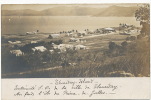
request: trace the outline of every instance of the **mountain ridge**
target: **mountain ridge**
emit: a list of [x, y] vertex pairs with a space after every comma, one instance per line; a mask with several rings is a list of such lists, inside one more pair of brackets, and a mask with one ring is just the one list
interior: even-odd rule
[[49, 8], [44, 10], [38, 11], [29, 9], [19, 10], [2, 10], [2, 16], [93, 16], [98, 17], [115, 16], [120, 17], [124, 16], [126, 17], [130, 17], [134, 16], [135, 12], [138, 7], [131, 7], [115, 6], [116, 5], [105, 8], [101, 8], [87, 7], [77, 7], [79, 6], [72, 7], [68, 7], [64, 6]]

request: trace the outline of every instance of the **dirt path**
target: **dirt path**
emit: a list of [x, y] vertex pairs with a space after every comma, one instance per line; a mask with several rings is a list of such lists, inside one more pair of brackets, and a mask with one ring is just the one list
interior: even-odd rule
[[86, 36], [82, 38], [85, 39], [96, 37], [101, 36], [109, 35], [113, 34], [111, 35], [116, 34], [120, 34], [116, 32], [117, 33], [113, 33], [103, 34], [96, 35]]

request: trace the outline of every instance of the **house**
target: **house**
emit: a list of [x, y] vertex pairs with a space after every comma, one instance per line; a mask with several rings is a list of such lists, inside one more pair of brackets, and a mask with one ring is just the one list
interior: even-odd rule
[[111, 28], [104, 28], [102, 29], [103, 33], [108, 33], [115, 32], [115, 29]]
[[27, 35], [35, 34], [33, 32], [26, 32], [26, 36]]
[[60, 34], [52, 34], [48, 36], [49, 39], [60, 38]]
[[65, 48], [66, 44], [60, 44], [59, 43], [58, 48]]
[[55, 45], [54, 43], [53, 48], [55, 49], [59, 49], [61, 52], [65, 52], [66, 50], [65, 44], [63, 44]]
[[57, 49], [59, 49], [61, 53], [62, 52], [66, 52], [66, 44], [58, 44], [60, 45], [56, 45], [58, 46]]
[[53, 47], [54, 49], [58, 49], [58, 45], [55, 45], [54, 43]]
[[70, 38], [69, 42], [78, 42], [79, 40], [80, 39], [74, 38]]
[[75, 48], [75, 50], [85, 50], [86, 48], [86, 46], [82, 45], [76, 45]]
[[49, 51], [52, 55], [54, 52], [54, 50], [49, 50]]
[[13, 44], [17, 44], [21, 43], [21, 41], [17, 41], [13, 42], [12, 41], [8, 41], [8, 43]]
[[30, 35], [35, 34], [39, 32], [39, 30], [35, 30], [37, 31], [30, 32], [26, 32], [26, 35]]
[[75, 47], [73, 45], [67, 44], [61, 44], [57, 45], [53, 45], [54, 50], [55, 49], [58, 49], [62, 52], [64, 52], [68, 49], [73, 49]]
[[66, 35], [68, 36], [72, 36], [73, 34], [73, 32], [67, 32]]
[[73, 50], [74, 46], [69, 44], [68, 45], [67, 43], [66, 48], [69, 49]]
[[42, 52], [46, 51], [47, 49], [43, 46], [39, 46], [32, 48], [33, 51], [37, 51], [35, 50]]
[[15, 54], [17, 56], [23, 56], [25, 54], [20, 50], [11, 50], [10, 53]]

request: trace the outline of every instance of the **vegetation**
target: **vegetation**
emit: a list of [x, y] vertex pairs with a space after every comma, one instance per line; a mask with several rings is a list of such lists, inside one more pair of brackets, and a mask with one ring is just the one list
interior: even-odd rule
[[144, 35], [149, 35], [150, 33], [150, 5], [149, 4], [145, 4], [141, 6], [140, 6], [138, 10], [136, 10], [135, 15], [137, 21], [140, 21], [140, 25], [142, 25], [142, 27], [141, 34]]
[[[10, 53], [6, 53], [3, 55], [2, 64], [2, 68], [4, 74], [9, 72], [16, 72], [16, 68], [18, 72], [23, 71], [30, 70], [33, 72], [31, 73], [27, 73], [20, 75], [16, 74], [9, 76], [2, 76], [5, 77], [35, 77], [86, 77], [110, 77], [114, 75], [109, 75], [109, 73], [118, 71], [128, 73], [130, 73], [135, 76], [148, 76], [149, 74], [149, 42], [144, 38], [140, 39], [139, 39], [134, 42], [129, 43], [125, 41], [120, 44], [116, 44], [115, 42], [109, 42], [108, 47], [109, 48], [103, 51], [99, 50], [90, 51], [80, 50], [81, 51], [70, 50], [70, 49], [63, 53], [59, 54], [58, 55], [58, 51], [55, 51], [53, 54], [48, 51], [43, 52], [39, 52], [37, 51], [33, 53], [28, 53], [23, 56], [17, 57], [12, 55], [12, 57], [9, 56], [10, 59], [4, 57], [8, 56], [6, 55], [11, 55]], [[62, 68], [50, 70], [36, 71], [38, 69], [52, 68], [56, 66], [62, 66]], [[68, 63], [76, 63], [76, 65], [72, 65]], [[116, 76], [118, 77], [122, 77], [122, 75], [120, 74]], [[10, 63], [5, 63], [6, 61]], [[14, 63], [14, 62], [18, 62], [19, 63]], [[42, 63], [45, 62], [47, 63]]]

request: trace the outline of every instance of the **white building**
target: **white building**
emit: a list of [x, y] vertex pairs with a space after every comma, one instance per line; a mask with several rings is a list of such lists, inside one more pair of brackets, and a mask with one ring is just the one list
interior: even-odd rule
[[47, 37], [51, 39], [57, 38], [60, 38], [60, 34], [52, 34]]
[[49, 50], [49, 51], [52, 55], [54, 52], [54, 50]]
[[74, 46], [69, 44], [61, 44], [57, 45], [53, 45], [54, 50], [55, 49], [58, 49], [62, 52], [64, 52], [68, 49], [72, 49], [73, 51]]
[[79, 39], [77, 38], [70, 38], [69, 42], [79, 42]]
[[82, 45], [76, 45], [75, 48], [75, 50], [85, 50], [86, 48], [86, 46]]
[[13, 41], [8, 41], [8, 43], [13, 44], [20, 44], [21, 42], [22, 41], [18, 41], [12, 42]]
[[21, 56], [25, 54], [20, 50], [11, 50], [10, 53], [17, 55], [15, 56]]
[[42, 52], [46, 51], [47, 49], [43, 46], [39, 46], [32, 48], [33, 51], [37, 51], [35, 50]]

